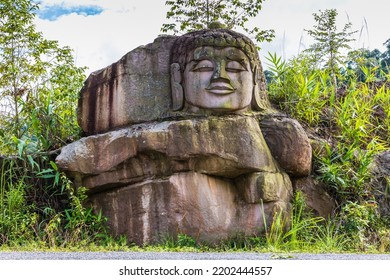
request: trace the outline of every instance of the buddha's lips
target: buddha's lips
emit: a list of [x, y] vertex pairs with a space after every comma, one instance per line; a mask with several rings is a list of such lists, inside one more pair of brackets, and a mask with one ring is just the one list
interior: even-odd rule
[[235, 90], [236, 89], [229, 84], [225, 83], [213, 83], [208, 87], [207, 86], [206, 90], [212, 93], [222, 95], [233, 93]]

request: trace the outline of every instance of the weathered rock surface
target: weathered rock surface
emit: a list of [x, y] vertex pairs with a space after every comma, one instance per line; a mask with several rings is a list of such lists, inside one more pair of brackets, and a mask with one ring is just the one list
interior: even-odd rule
[[302, 178], [297, 178], [292, 180], [293, 184], [294, 191], [301, 191], [304, 195], [306, 199], [306, 203], [309, 208], [314, 211], [314, 213], [325, 218], [328, 218], [332, 216], [334, 211], [336, 207], [336, 203], [324, 189], [324, 185], [319, 182], [311, 177], [306, 177]]
[[312, 150], [309, 139], [301, 125], [295, 120], [282, 116], [269, 116], [261, 120], [260, 125], [265, 139], [275, 159], [286, 172], [295, 177], [307, 176], [311, 173], [312, 154]]
[[128, 53], [117, 62], [101, 70], [92, 73], [87, 79], [83, 88], [80, 93], [78, 112], [78, 122], [83, 131], [88, 135], [105, 132], [125, 125], [158, 119], [168, 115], [171, 103], [170, 78], [170, 65], [169, 63], [171, 47], [177, 37], [170, 36], [163, 36], [156, 39], [153, 43], [139, 47]]
[[116, 234], [127, 234], [129, 239], [139, 243], [152, 241], [164, 234], [186, 233], [201, 240], [212, 242], [239, 233], [254, 234], [264, 230], [263, 222], [272, 218], [275, 209], [289, 209], [289, 204], [292, 194], [292, 187], [288, 175], [282, 171], [274, 160], [262, 135], [257, 119], [252, 117], [238, 116], [228, 116], [187, 120], [148, 123], [102, 134], [86, 137], [63, 148], [61, 155], [57, 159], [58, 166], [74, 177], [79, 184], [89, 189], [92, 203], [96, 209], [102, 208]]
[[255, 235], [264, 230], [264, 219], [269, 222], [275, 212], [281, 207], [288, 208], [288, 202], [277, 203], [273, 202], [261, 204], [248, 204], [239, 199], [239, 195], [233, 181], [226, 180], [203, 174], [192, 172], [173, 174], [167, 178], [150, 180], [103, 193], [99, 193], [91, 196], [92, 203], [97, 209], [101, 209], [106, 216], [110, 217], [109, 222], [115, 234], [128, 236], [130, 240], [140, 244], [154, 242], [169, 235], [174, 236], [180, 233], [189, 235], [200, 241], [217, 243], [224, 239], [240, 234]]
[[378, 204], [378, 208], [381, 215], [386, 217], [390, 217], [390, 184], [389, 186], [390, 178], [390, 151], [386, 151], [376, 156], [370, 167], [370, 171], [372, 176], [370, 184], [374, 191], [375, 199]]
[[291, 183], [289, 178], [287, 174], [283, 173], [257, 172], [243, 175], [235, 179], [238, 190], [245, 202], [250, 203], [268, 202], [287, 201], [291, 196]]

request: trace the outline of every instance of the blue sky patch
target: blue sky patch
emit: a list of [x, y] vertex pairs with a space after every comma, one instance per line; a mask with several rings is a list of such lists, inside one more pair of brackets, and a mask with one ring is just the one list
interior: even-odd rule
[[70, 14], [75, 13], [79, 15], [88, 16], [98, 15], [102, 13], [104, 9], [98, 6], [91, 5], [87, 6], [72, 6], [68, 7], [60, 5], [52, 5], [50, 6], [42, 6], [37, 12], [38, 17], [45, 20], [54, 21], [58, 19], [59, 17]]

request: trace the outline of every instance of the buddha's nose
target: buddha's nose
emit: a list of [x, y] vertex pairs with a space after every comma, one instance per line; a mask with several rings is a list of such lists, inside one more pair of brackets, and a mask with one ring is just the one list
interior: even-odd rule
[[212, 80], [221, 79], [225, 80], [230, 81], [230, 78], [227, 73], [225, 68], [226, 64], [224, 61], [221, 61], [216, 63], [214, 72], [212, 76]]

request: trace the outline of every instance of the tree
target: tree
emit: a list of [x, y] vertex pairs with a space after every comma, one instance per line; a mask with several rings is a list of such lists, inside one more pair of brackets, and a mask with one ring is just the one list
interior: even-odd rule
[[234, 0], [205, 0], [174, 0], [172, 1], [166, 1], [165, 4], [171, 7], [166, 16], [168, 19], [172, 19], [174, 23], [163, 24], [161, 31], [166, 32], [172, 31], [175, 34], [182, 32], [188, 32], [212, 27], [215, 22], [219, 22], [225, 27], [229, 29], [237, 28], [237, 27], [241, 28], [250, 35], [254, 36], [257, 42], [267, 41], [271, 41], [274, 36], [274, 30], [261, 30], [257, 27], [250, 29], [246, 27], [246, 24], [250, 18], [257, 16], [261, 9], [263, 0], [248, 0], [244, 1]]
[[[384, 70], [381, 66], [381, 57], [383, 54], [377, 49], [372, 50], [364, 49], [359, 49], [348, 52], [347, 70], [352, 70], [358, 82], [363, 82], [367, 81], [367, 78], [371, 79], [375, 79], [379, 80], [382, 79], [381, 75]], [[371, 75], [371, 78], [367, 77]]]
[[99, 241], [101, 234], [106, 234], [102, 226], [105, 219], [100, 216], [95, 216], [90, 208], [86, 209], [81, 204], [85, 196], [82, 189], [73, 190], [70, 181], [59, 170], [53, 161], [54, 154], [52, 150], [61, 147], [69, 137], [77, 137], [79, 132], [76, 113], [78, 93], [85, 79], [84, 68], [75, 66], [72, 50], [67, 47], [60, 47], [57, 41], [45, 39], [41, 33], [37, 32], [33, 23], [38, 6], [35, 0], [0, 0], [0, 214], [0, 245], [36, 242], [33, 244], [46, 244], [54, 246], [79, 242], [82, 238], [90, 240]]
[[66, 138], [76, 133], [77, 127], [75, 109], [78, 92], [85, 78], [84, 73], [84, 68], [75, 67], [71, 49], [67, 47], [60, 47], [57, 41], [44, 39], [42, 34], [36, 30], [33, 22], [38, 6], [33, 0], [1, 0], [0, 5], [0, 147], [0, 153], [11, 153], [17, 151], [9, 145], [13, 143], [21, 148], [21, 142], [26, 147], [32, 148], [36, 151], [47, 150], [58, 147]]
[[313, 26], [313, 30], [305, 30], [316, 41], [305, 51], [313, 53], [320, 63], [325, 63], [325, 67], [329, 70], [333, 78], [333, 83], [336, 90], [337, 87], [337, 75], [339, 71], [339, 64], [344, 62], [341, 52], [342, 49], [350, 49], [349, 42], [354, 41], [351, 36], [358, 31], [350, 31], [352, 26], [350, 22], [346, 23], [341, 31], [337, 31], [336, 20], [338, 14], [336, 9], [328, 9], [324, 11], [320, 10], [318, 14], [316, 13], [313, 14], [315, 20], [317, 24]]
[[390, 63], [390, 39], [388, 39], [383, 45], [387, 46], [386, 47], [386, 51], [383, 52], [381, 56], [381, 66], [383, 70], [387, 73], [389, 73]]

